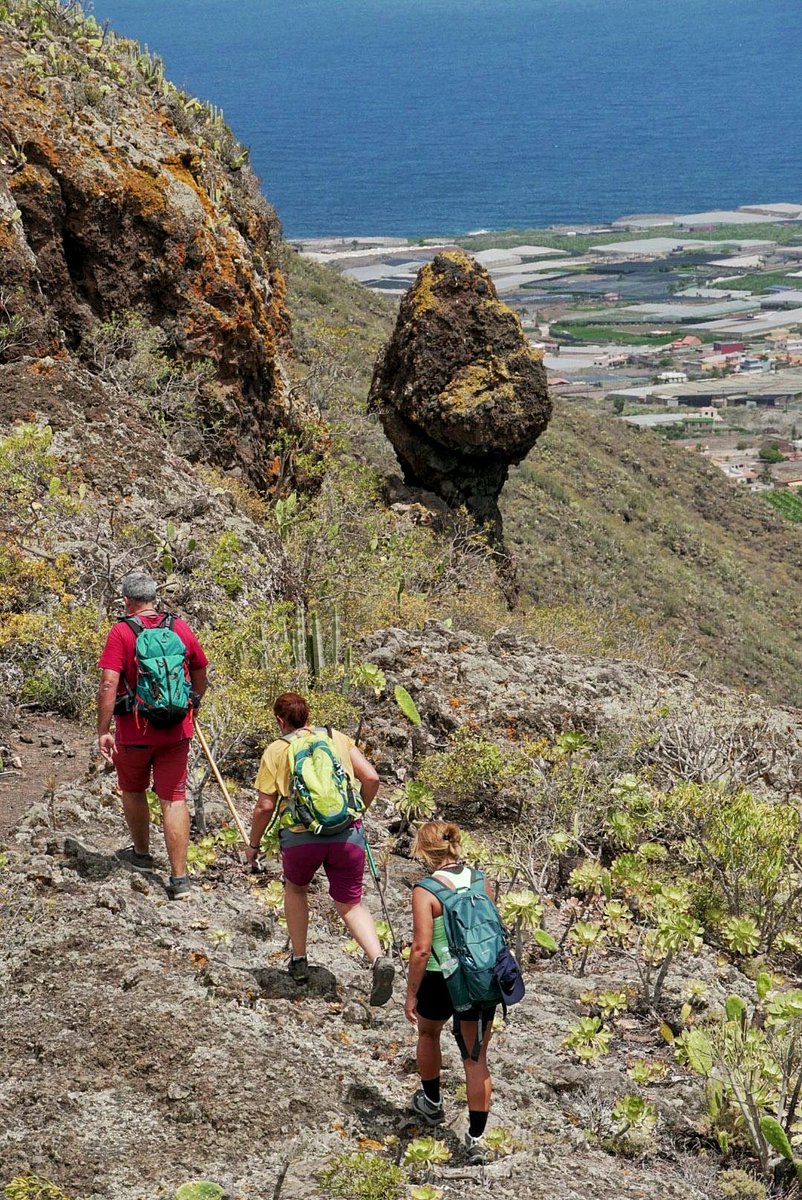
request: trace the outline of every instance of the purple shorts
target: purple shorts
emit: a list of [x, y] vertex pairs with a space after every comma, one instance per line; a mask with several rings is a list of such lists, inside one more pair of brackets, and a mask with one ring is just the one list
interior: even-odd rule
[[330, 896], [338, 903], [353, 904], [359, 903], [362, 897], [365, 851], [362, 843], [351, 841], [330, 842], [322, 836], [313, 843], [286, 846], [281, 850], [284, 879], [298, 887], [306, 887], [318, 869], [322, 866], [328, 879]]

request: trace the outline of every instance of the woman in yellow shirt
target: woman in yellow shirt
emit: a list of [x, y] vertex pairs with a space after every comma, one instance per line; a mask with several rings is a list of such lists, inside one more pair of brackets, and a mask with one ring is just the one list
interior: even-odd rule
[[[308, 886], [321, 865], [328, 879], [330, 895], [351, 936], [358, 942], [371, 964], [373, 977], [370, 1005], [385, 1005], [392, 993], [394, 970], [391, 960], [383, 955], [370, 911], [361, 903], [366, 850], [361, 818], [356, 813], [350, 825], [339, 833], [323, 835], [285, 824], [279, 832], [284, 882], [284, 908], [292, 949], [288, 970], [291, 977], [300, 984], [308, 981], [307, 939], [309, 914]], [[271, 743], [263, 753], [256, 781], [258, 796], [253, 815], [246, 858], [253, 866], [257, 860], [260, 842], [277, 806], [285, 813], [290, 791], [289, 741], [291, 735], [311, 732], [308, 703], [299, 693], [288, 692], [277, 697], [273, 709], [282, 737]], [[360, 784], [362, 809], [366, 810], [377, 795], [380, 778], [349, 736], [331, 729], [333, 747], [353, 785]]]

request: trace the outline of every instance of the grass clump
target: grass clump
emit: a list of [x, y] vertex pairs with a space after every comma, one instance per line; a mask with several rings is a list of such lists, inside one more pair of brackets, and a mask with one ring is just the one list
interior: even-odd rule
[[4, 1197], [8, 1200], [70, 1200], [69, 1194], [56, 1184], [35, 1175], [16, 1176], [4, 1188]]

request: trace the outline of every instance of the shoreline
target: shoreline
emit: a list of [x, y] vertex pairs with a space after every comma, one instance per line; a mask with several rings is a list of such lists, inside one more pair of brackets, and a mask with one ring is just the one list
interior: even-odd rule
[[628, 214], [607, 220], [566, 222], [544, 225], [527, 224], [491, 229], [480, 228], [464, 232], [452, 232], [445, 234], [412, 235], [394, 234], [343, 234], [309, 235], [284, 233], [284, 240], [291, 245], [300, 243], [307, 247], [333, 245], [341, 249], [350, 246], [384, 248], [444, 244], [473, 239], [538, 232], [556, 236], [594, 236], [617, 231], [671, 228], [702, 231], [704, 226], [731, 225], [790, 224], [802, 223], [802, 202], [773, 201], [764, 203], [747, 203], [731, 209], [718, 209], [690, 212]]

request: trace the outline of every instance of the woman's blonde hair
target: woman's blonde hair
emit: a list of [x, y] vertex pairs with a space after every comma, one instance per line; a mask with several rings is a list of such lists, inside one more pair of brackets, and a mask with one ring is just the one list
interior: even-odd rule
[[459, 859], [461, 834], [458, 825], [443, 821], [429, 821], [421, 825], [416, 834], [411, 851], [414, 857], [424, 860], [434, 871], [446, 862]]

